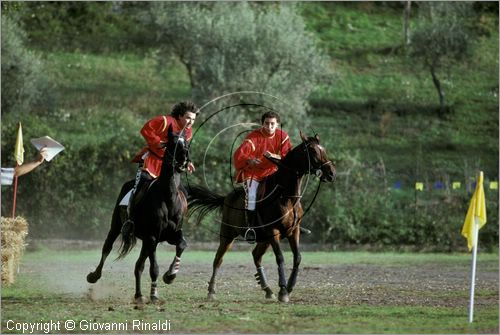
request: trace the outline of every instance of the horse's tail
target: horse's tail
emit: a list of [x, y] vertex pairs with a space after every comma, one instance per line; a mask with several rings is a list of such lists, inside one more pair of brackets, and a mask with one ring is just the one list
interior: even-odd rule
[[134, 247], [136, 245], [137, 239], [134, 233], [134, 226], [133, 228], [134, 223], [132, 223], [132, 226], [130, 231], [125, 233], [126, 232], [121, 233], [122, 238], [122, 242], [119, 250], [119, 254], [117, 258], [117, 259], [121, 259], [125, 257]]
[[190, 217], [198, 211], [196, 222], [199, 224], [202, 219], [209, 213], [216, 209], [222, 210], [224, 203], [225, 197], [214, 192], [208, 189], [201, 186], [190, 186], [188, 190], [188, 206], [189, 212], [188, 217]]

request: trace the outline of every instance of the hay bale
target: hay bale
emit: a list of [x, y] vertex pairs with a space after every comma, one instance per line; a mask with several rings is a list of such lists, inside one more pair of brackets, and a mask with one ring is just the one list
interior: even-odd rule
[[1, 217], [1, 260], [2, 264], [1, 273], [1, 281], [3, 285], [11, 285], [15, 280], [15, 274], [26, 245], [25, 244], [25, 239], [28, 232], [28, 223], [23, 217], [9, 218]]

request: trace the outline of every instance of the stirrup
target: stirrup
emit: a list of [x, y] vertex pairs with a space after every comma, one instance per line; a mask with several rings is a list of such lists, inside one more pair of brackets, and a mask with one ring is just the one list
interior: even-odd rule
[[252, 228], [248, 228], [245, 233], [244, 238], [248, 243], [252, 244], [256, 242], [256, 234], [254, 229]]

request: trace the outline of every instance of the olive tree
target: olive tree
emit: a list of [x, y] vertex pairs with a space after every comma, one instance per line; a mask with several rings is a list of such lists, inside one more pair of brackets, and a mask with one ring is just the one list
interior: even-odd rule
[[32, 106], [43, 99], [46, 91], [47, 82], [43, 77], [43, 72], [41, 59], [32, 51], [27, 48], [24, 43], [25, 34], [14, 21], [5, 15], [2, 15], [1, 24], [1, 51], [2, 55], [1, 60], [1, 103], [2, 113], [19, 112], [28, 112]]
[[418, 25], [412, 35], [410, 56], [425, 66], [430, 72], [435, 87], [438, 93], [440, 106], [440, 110], [441, 116], [444, 112], [445, 106], [445, 93], [438, 76], [439, 71], [444, 67], [451, 66], [455, 63], [463, 60], [470, 56], [471, 52], [471, 39], [467, 27], [467, 18], [471, 4], [459, 2], [426, 2], [420, 4], [420, 11], [421, 13]]
[[[211, 3], [188, 2], [190, 3], [161, 2], [152, 4], [149, 12], [143, 16], [144, 20], [155, 25], [159, 42], [164, 55], [172, 52], [184, 65], [189, 76], [194, 98], [199, 102], [207, 101], [228, 93], [242, 91], [256, 91], [279, 97], [287, 101], [286, 107], [279, 107], [288, 121], [304, 120], [308, 106], [307, 99], [313, 89], [328, 73], [328, 64], [324, 56], [316, 46], [314, 36], [306, 30], [302, 17], [295, 11], [295, 6], [287, 4]], [[245, 96], [238, 96], [239, 101], [245, 101]]]

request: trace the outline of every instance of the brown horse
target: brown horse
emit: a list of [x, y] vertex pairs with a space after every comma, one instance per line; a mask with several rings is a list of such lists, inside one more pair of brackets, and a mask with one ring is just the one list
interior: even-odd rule
[[[336, 172], [334, 163], [328, 159], [324, 148], [320, 144], [318, 135], [307, 138], [300, 132], [302, 143], [291, 150], [282, 161], [270, 158], [278, 167], [278, 171], [266, 179], [264, 196], [257, 205], [257, 215], [259, 223], [256, 227], [248, 227], [245, 218], [245, 192], [240, 188], [233, 191], [226, 196], [219, 195], [203, 187], [197, 186], [192, 186], [189, 191], [189, 200], [190, 215], [198, 211], [198, 221], [214, 209], [222, 209], [222, 220], [220, 228], [220, 243], [213, 264], [213, 270], [208, 289], [208, 298], [212, 300], [215, 296], [215, 278], [222, 263], [224, 254], [230, 249], [235, 239], [239, 236], [244, 236], [249, 229], [254, 229], [257, 243], [252, 253], [257, 272], [255, 276], [262, 289], [266, 292], [266, 298], [273, 298], [274, 294], [268, 285], [265, 272], [261, 264], [262, 257], [269, 247], [273, 249], [278, 267], [279, 281], [279, 301], [288, 302], [288, 295], [295, 286], [301, 258], [299, 249], [300, 227], [303, 211], [301, 204], [301, 183], [304, 175], [313, 174], [319, 177], [322, 182], [335, 182]], [[293, 269], [287, 282], [285, 276], [284, 259], [280, 246], [280, 240], [286, 236], [294, 256]]]

